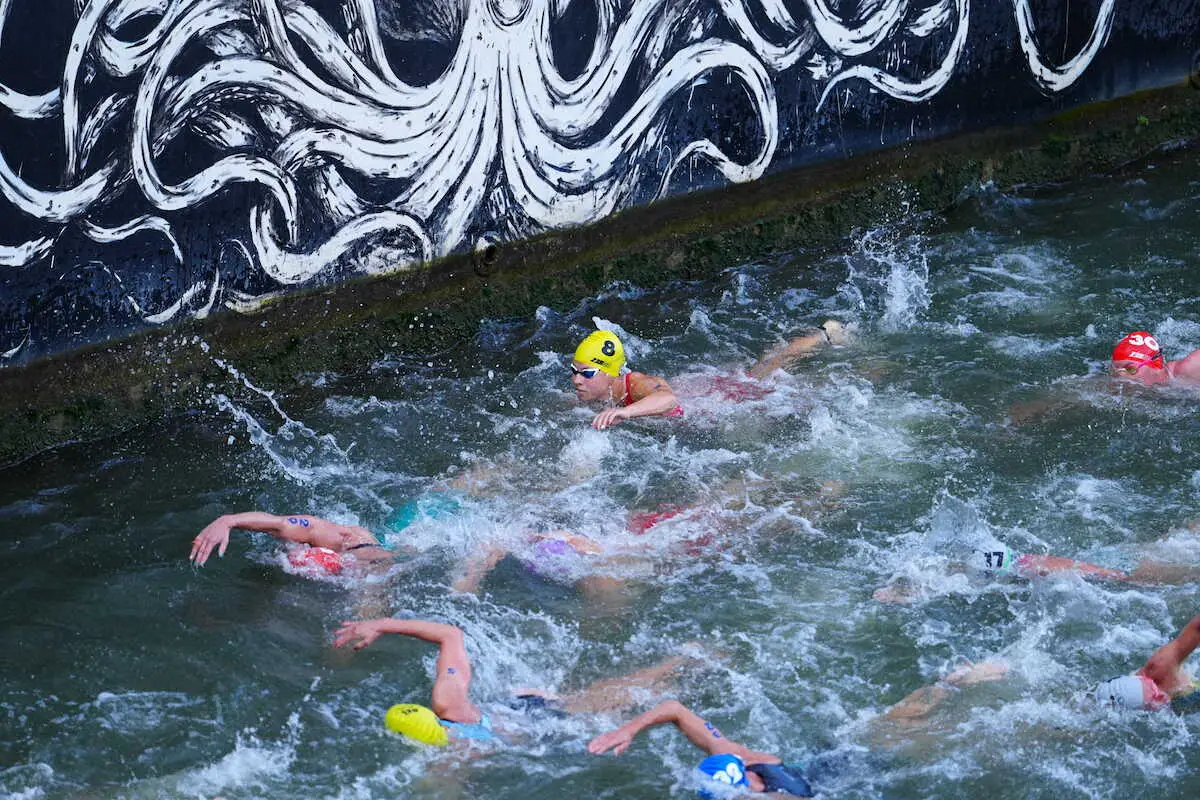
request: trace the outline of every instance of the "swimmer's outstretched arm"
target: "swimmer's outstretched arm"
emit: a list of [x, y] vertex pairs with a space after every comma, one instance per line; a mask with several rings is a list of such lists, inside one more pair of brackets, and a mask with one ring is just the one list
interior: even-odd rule
[[1188, 681], [1182, 670], [1182, 664], [1187, 658], [1200, 644], [1200, 616], [1196, 616], [1186, 624], [1178, 636], [1170, 642], [1158, 649], [1137, 673], [1154, 681], [1161, 689], [1169, 694], [1173, 694], [1184, 688]]
[[879, 719], [886, 721], [901, 723], [910, 722], [922, 719], [934, 711], [942, 702], [959, 688], [978, 683], [997, 680], [1007, 673], [1008, 667], [1004, 663], [996, 661], [986, 661], [978, 664], [968, 664], [955, 670], [934, 685], [921, 688], [913, 692], [887, 710]]
[[340, 547], [342, 539], [342, 527], [321, 518], [306, 515], [280, 516], [255, 511], [221, 516], [204, 528], [193, 540], [189, 559], [198, 566], [204, 566], [215, 547], [219, 556], [223, 556], [227, 548], [231, 531], [236, 528], [264, 532], [286, 541], [328, 547], [335, 549]]
[[632, 372], [630, 379], [630, 389], [635, 401], [624, 407], [606, 409], [595, 416], [591, 425], [596, 429], [602, 430], [622, 420], [638, 417], [668, 414], [679, 406], [678, 398], [665, 379]]
[[430, 621], [381, 618], [361, 622], [345, 621], [335, 635], [334, 646], [341, 647], [351, 644], [356, 651], [367, 647], [383, 634], [401, 634], [437, 644], [439, 648], [431, 705], [434, 712], [443, 719], [472, 723], [479, 722], [482, 712], [467, 698], [473, 671], [465, 647], [465, 638], [461, 629], [452, 625]]
[[695, 745], [709, 754], [731, 754], [748, 761], [779, 763], [780, 759], [770, 754], [757, 752], [724, 737], [716, 727], [699, 716], [678, 701], [670, 700], [661, 703], [617, 728], [593, 738], [588, 745], [589, 752], [598, 755], [612, 750], [614, 755], [620, 755], [628, 748], [638, 733], [647, 728], [669, 723], [674, 725]]
[[830, 345], [843, 346], [848, 342], [847, 332], [842, 324], [834, 320], [827, 320], [813, 332], [794, 338], [770, 351], [746, 371], [752, 378], [761, 379], [770, 375], [780, 369], [785, 369], [800, 359], [811, 356], [820, 349]]

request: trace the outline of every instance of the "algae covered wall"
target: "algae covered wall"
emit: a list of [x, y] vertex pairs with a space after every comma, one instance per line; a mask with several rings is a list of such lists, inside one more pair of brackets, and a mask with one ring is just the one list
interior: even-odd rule
[[0, 364], [11, 365], [131, 331], [245, 307], [276, 293], [331, 284], [593, 222], [666, 196], [757, 180], [790, 168], [947, 133], [1038, 119], [1071, 107], [1187, 79], [1200, 44], [1200, 0], [844, 0], [321, 0], [2, 0], [0, 9]]

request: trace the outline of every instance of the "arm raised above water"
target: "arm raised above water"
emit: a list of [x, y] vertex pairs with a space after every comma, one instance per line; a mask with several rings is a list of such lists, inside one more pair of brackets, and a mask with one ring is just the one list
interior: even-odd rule
[[221, 516], [205, 527], [193, 540], [189, 559], [198, 566], [204, 565], [215, 548], [222, 558], [228, 546], [231, 531], [236, 528], [267, 533], [285, 541], [323, 547], [339, 551], [343, 549], [345, 540], [350, 529], [320, 518], [306, 515], [279, 516], [263, 512], [254, 511]]

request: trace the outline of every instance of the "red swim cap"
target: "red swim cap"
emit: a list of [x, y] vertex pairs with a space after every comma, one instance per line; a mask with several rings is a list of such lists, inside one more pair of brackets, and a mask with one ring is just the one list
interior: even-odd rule
[[340, 555], [336, 552], [327, 548], [310, 546], [304, 549], [293, 550], [288, 554], [289, 562], [296, 568], [317, 572], [322, 572], [332, 575], [338, 575], [342, 570], [342, 563]]
[[1160, 369], [1165, 366], [1159, 343], [1151, 333], [1144, 331], [1137, 331], [1127, 335], [1119, 341], [1112, 353], [1112, 361], [1128, 361], [1139, 362], [1138, 366], [1149, 364]]

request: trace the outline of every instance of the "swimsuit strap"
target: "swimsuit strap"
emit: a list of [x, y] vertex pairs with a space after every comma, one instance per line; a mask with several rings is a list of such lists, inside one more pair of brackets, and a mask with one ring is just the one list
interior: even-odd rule
[[634, 402], [632, 398], [630, 383], [631, 375], [633, 373], [627, 372], [624, 377], [624, 394], [621, 401], [621, 405], [626, 408]]
[[350, 552], [354, 550], [370, 547], [373, 547], [381, 549], [387, 549], [381, 544], [377, 542], [373, 543], [362, 543], [351, 546], [344, 549], [344, 552]]

